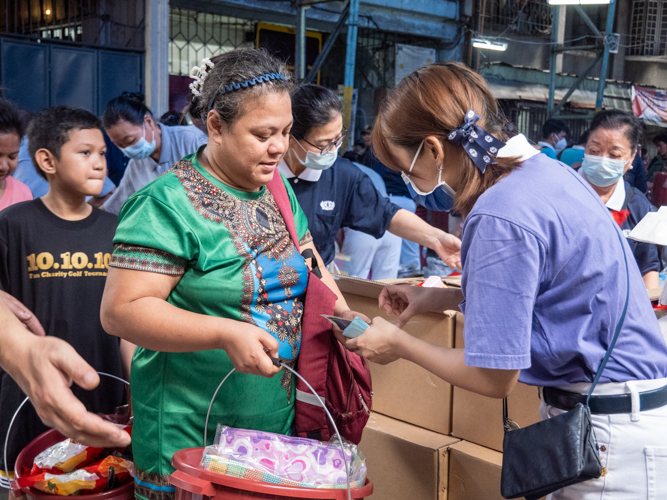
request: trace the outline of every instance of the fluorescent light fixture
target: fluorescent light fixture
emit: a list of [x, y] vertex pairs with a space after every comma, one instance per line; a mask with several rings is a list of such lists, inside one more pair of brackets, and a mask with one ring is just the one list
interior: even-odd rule
[[548, 0], [548, 4], [556, 6], [559, 5], [603, 5], [611, 3], [611, 0]]
[[498, 51], [506, 51], [509, 44], [502, 42], [498, 42], [480, 38], [473, 38], [472, 43], [473, 47], [477, 48]]

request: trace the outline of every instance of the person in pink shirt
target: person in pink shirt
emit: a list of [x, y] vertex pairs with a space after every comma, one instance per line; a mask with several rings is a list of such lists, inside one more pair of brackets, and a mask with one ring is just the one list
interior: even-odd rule
[[0, 210], [17, 203], [34, 199], [30, 189], [23, 183], [10, 176], [18, 166], [18, 157], [21, 140], [24, 134], [24, 128], [18, 110], [10, 102], [0, 99]]

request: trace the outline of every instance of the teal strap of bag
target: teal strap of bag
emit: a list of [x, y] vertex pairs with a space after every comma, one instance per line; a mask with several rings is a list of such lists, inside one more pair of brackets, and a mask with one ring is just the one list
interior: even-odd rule
[[624, 308], [621, 316], [615, 330], [614, 336], [608, 348], [596, 374], [587, 397], [586, 404], [588, 406], [590, 398], [604, 370], [619, 336], [621, 330], [625, 319], [629, 302], [629, 270], [626, 251], [623, 242], [620, 230], [617, 229], [617, 235], [622, 248], [625, 261], [626, 273], [626, 298]]

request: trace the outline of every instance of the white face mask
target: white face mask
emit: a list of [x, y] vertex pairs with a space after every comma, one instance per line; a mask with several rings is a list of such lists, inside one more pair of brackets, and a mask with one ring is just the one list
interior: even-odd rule
[[567, 139], [565, 138], [561, 138], [561, 139], [557, 141], [556, 145], [553, 147], [557, 155], [567, 147]]
[[295, 151], [295, 156], [300, 163], [307, 168], [315, 170], [325, 170], [333, 166], [338, 157], [338, 152], [340, 147], [330, 152], [326, 153], [314, 152], [306, 150], [296, 138], [293, 142], [296, 142], [306, 154], [306, 159], [302, 160]]
[[581, 167], [586, 177], [590, 183], [598, 187], [607, 187], [616, 183], [623, 175], [628, 160], [617, 160], [604, 157], [596, 156], [585, 154]]
[[146, 131], [145, 130], [145, 121], [143, 127], [143, 133], [137, 142], [125, 148], [119, 148], [124, 155], [131, 159], [140, 160], [147, 158], [155, 151], [156, 143], [154, 132], [152, 142], [149, 143], [145, 138]]
[[410, 168], [408, 174], [401, 172], [402, 179], [406, 184], [413, 200], [419, 204], [430, 210], [437, 211], [450, 211], [453, 205], [453, 199], [456, 193], [454, 189], [450, 187], [447, 183], [441, 180], [441, 174], [444, 167], [442, 164], [439, 168], [438, 182], [434, 188], [428, 192], [423, 192], [414, 184], [409, 175], [412, 171], [425, 141], [422, 141], [413, 160]]

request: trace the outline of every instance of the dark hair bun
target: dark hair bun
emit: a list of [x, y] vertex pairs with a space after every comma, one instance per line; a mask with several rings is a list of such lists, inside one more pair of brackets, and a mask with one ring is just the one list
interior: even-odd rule
[[121, 95], [121, 96], [131, 100], [134, 100], [143, 103], [145, 102], [145, 98], [144, 94], [136, 92], [132, 92], [124, 91]]

